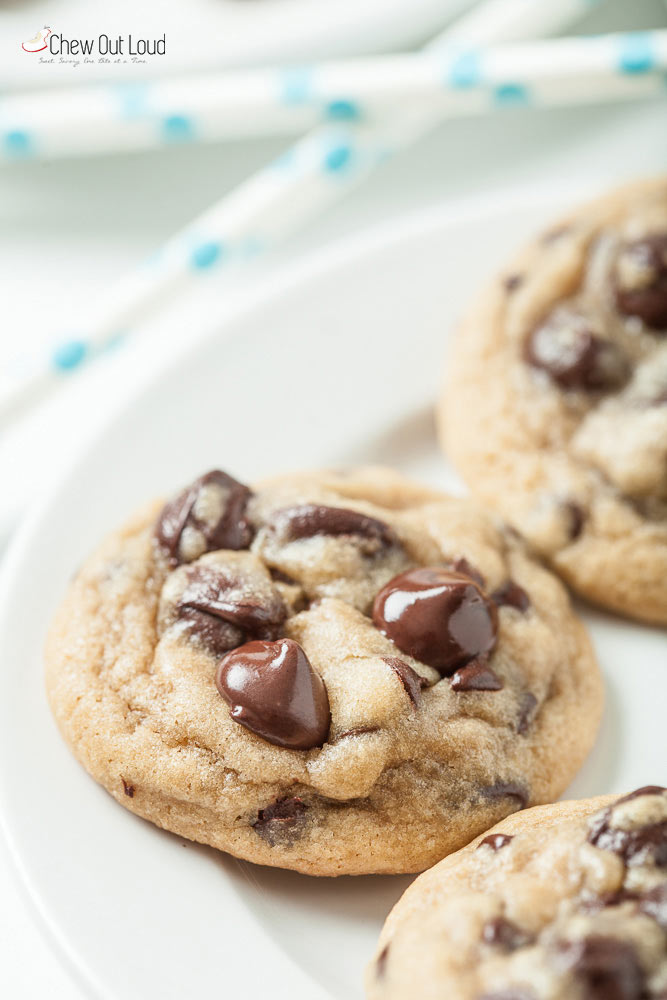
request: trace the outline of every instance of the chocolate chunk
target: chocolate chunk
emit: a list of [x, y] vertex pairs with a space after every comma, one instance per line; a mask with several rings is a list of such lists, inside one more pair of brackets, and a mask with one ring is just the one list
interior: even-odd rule
[[427, 567], [407, 571], [393, 578], [376, 596], [373, 608], [373, 622], [401, 651], [435, 668], [444, 676], [450, 675], [463, 665], [481, 654], [490, 652], [496, 642], [497, 628], [497, 610], [478, 584], [469, 576], [439, 567]]
[[390, 945], [388, 943], [382, 950], [378, 956], [375, 969], [377, 978], [380, 979], [384, 978], [386, 971], [386, 967]]
[[455, 672], [450, 680], [450, 687], [456, 691], [497, 691], [503, 689], [503, 682], [483, 658], [472, 661]]
[[279, 593], [268, 585], [257, 592], [266, 600], [250, 599], [243, 596], [245, 590], [243, 582], [229, 576], [222, 569], [213, 566], [197, 565], [188, 570], [188, 581], [177, 605], [179, 617], [191, 623], [191, 631], [215, 653], [221, 654], [242, 644], [251, 638], [274, 639], [280, 635], [288, 612]]
[[252, 827], [258, 835], [268, 842], [270, 846], [283, 845], [291, 845], [301, 834], [306, 822], [306, 812], [308, 808], [300, 797], [286, 797], [277, 800], [272, 804], [259, 810], [257, 818]]
[[514, 798], [518, 800], [519, 804], [518, 809], [524, 809], [529, 799], [529, 794], [525, 787], [515, 782], [509, 782], [497, 781], [493, 785], [480, 787], [480, 791], [483, 797], [492, 800], [497, 800], [505, 798]]
[[529, 943], [533, 940], [532, 936], [522, 930], [513, 922], [502, 916], [487, 921], [484, 925], [482, 932], [482, 938], [485, 943], [510, 952]]
[[516, 609], [523, 613], [530, 607], [531, 603], [530, 599], [525, 590], [512, 580], [508, 579], [491, 594], [491, 600], [498, 606], [508, 606]]
[[619, 311], [626, 315], [639, 318], [646, 326], [658, 330], [667, 329], [667, 232], [647, 237], [627, 243], [622, 247], [618, 256], [614, 274], [616, 302]]
[[353, 537], [361, 540], [365, 543], [364, 548], [371, 554], [398, 544], [398, 538], [390, 527], [381, 521], [348, 508], [339, 508], [310, 504], [309, 503], [277, 511], [269, 525], [289, 543], [318, 536], [343, 537]]
[[520, 704], [516, 730], [519, 735], [524, 735], [527, 731], [534, 717], [538, 702], [536, 697], [530, 692], [525, 692], [520, 699]]
[[135, 787], [130, 783], [126, 782], [126, 780], [121, 776], [124, 793], [127, 797], [133, 798], [135, 793]]
[[642, 1000], [645, 978], [635, 950], [630, 944], [624, 941], [600, 935], [592, 935], [580, 941], [564, 943], [560, 948], [562, 963], [575, 977], [583, 988], [584, 1000]]
[[408, 696], [414, 705], [419, 706], [421, 699], [421, 688], [428, 686], [428, 682], [418, 674], [411, 666], [401, 659], [394, 657], [384, 657], [383, 660], [398, 676]]
[[231, 707], [231, 718], [273, 745], [296, 750], [305, 750], [321, 746], [327, 739], [330, 723], [330, 709], [326, 688], [319, 674], [314, 671], [303, 649], [293, 640], [281, 639], [275, 642], [261, 640], [250, 642], [226, 654], [222, 659], [218, 668], [216, 681], [219, 692]]
[[594, 819], [588, 835], [588, 841], [598, 848], [611, 851], [623, 859], [626, 864], [643, 864], [650, 862], [659, 867], [667, 867], [667, 820], [627, 830], [614, 827], [610, 824], [615, 806], [645, 795], [661, 794], [665, 790], [659, 786], [645, 786], [621, 798], [613, 805], [604, 810]]
[[240, 550], [248, 547], [253, 537], [253, 529], [246, 515], [246, 507], [251, 494], [249, 489], [222, 471], [213, 470], [198, 479], [165, 505], [157, 521], [156, 534], [159, 545], [167, 553], [171, 565], [192, 561], [208, 551], [222, 549]]
[[667, 932], [667, 881], [656, 886], [644, 894], [641, 898], [639, 904], [640, 911], [654, 920]]
[[572, 390], [602, 391], [620, 387], [628, 378], [629, 365], [620, 347], [613, 342], [603, 339], [588, 328], [583, 317], [573, 313], [557, 312], [531, 333], [525, 344], [524, 357], [530, 365], [546, 372], [553, 381], [562, 388]]
[[479, 849], [483, 846], [489, 846], [494, 852], [499, 850], [508, 845], [513, 839], [513, 835], [498, 833], [486, 836], [478, 845], [477, 849]]
[[505, 277], [503, 284], [505, 289], [508, 294], [512, 293], [516, 290], [523, 284], [525, 279], [522, 274], [512, 274]]

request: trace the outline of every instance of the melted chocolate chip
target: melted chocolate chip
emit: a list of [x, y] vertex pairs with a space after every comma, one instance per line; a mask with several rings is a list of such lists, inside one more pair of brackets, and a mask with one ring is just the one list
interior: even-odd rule
[[647, 326], [657, 330], [664, 330], [667, 326], [667, 233], [647, 237], [625, 244], [619, 254], [614, 275], [617, 307], [625, 315], [637, 317]]
[[280, 634], [288, 612], [278, 592], [268, 588], [265, 602], [238, 596], [242, 590], [242, 582], [230, 577], [221, 569], [211, 566], [197, 565], [188, 571], [188, 581], [177, 605], [179, 617], [190, 622], [190, 630], [215, 653], [221, 654], [242, 644], [250, 638], [276, 639]]
[[305, 750], [321, 746], [327, 739], [330, 723], [330, 709], [326, 688], [320, 676], [313, 669], [303, 649], [293, 640], [281, 639], [275, 642], [261, 641], [250, 642], [226, 654], [221, 661], [217, 672], [216, 681], [219, 692], [231, 707], [231, 718], [273, 745], [296, 750]]
[[574, 501], [564, 501], [562, 507], [566, 512], [569, 519], [568, 530], [568, 536], [571, 542], [576, 540], [581, 534], [585, 520], [585, 513], [582, 507]]
[[561, 946], [561, 956], [565, 967], [572, 972], [582, 987], [585, 1000], [640, 1000], [644, 995], [644, 975], [634, 948], [628, 942], [600, 935], [592, 935], [580, 941], [567, 943]]
[[364, 515], [356, 510], [309, 504], [284, 509], [276, 513], [270, 526], [288, 541], [297, 541], [318, 536], [343, 537], [355, 537], [364, 541], [371, 551], [377, 551], [398, 544], [397, 536], [389, 526], [380, 520]]
[[519, 804], [518, 809], [524, 809], [529, 799], [529, 794], [525, 787], [515, 782], [508, 782], [498, 781], [490, 786], [483, 786], [479, 789], [483, 797], [492, 800], [497, 800], [505, 798], [514, 798], [518, 800]]
[[483, 590], [487, 584], [484, 577], [466, 558], [462, 557], [456, 559], [451, 562], [447, 563], [447, 567], [459, 573], [469, 577], [474, 580]]
[[498, 606], [507, 606], [512, 607], [523, 613], [532, 605], [529, 597], [525, 590], [512, 580], [508, 579], [491, 594], [491, 600]]
[[133, 799], [135, 792], [135, 787], [131, 784], [127, 782], [122, 776], [121, 778], [124, 794], [129, 797]]
[[257, 818], [252, 827], [258, 835], [268, 842], [270, 846], [283, 845], [291, 845], [301, 834], [306, 821], [307, 805], [298, 797], [286, 797], [280, 799], [268, 806], [259, 810]]
[[497, 691], [503, 689], [503, 682], [483, 658], [472, 661], [455, 672], [450, 681], [451, 688], [456, 691]]
[[519, 735], [523, 735], [527, 732], [529, 727], [533, 720], [538, 703], [537, 698], [530, 692], [525, 692], [520, 699], [519, 712], [516, 730]]
[[482, 938], [485, 943], [510, 952], [531, 942], [532, 937], [507, 918], [500, 916], [487, 921], [484, 925], [482, 932]]
[[478, 845], [477, 849], [479, 849], [483, 846], [489, 846], [494, 852], [499, 850], [508, 845], [513, 839], [512, 835], [499, 833], [489, 835], [482, 839]]
[[645, 893], [641, 898], [639, 904], [640, 911], [654, 920], [667, 932], [667, 883], [662, 883]]
[[428, 686], [428, 682], [418, 674], [411, 666], [401, 659], [394, 657], [384, 657], [383, 661], [396, 673], [400, 680], [413, 705], [418, 706], [421, 700], [421, 688]]
[[601, 391], [619, 387], [626, 381], [629, 371], [628, 363], [619, 346], [602, 338], [587, 328], [581, 316], [564, 313], [556, 313], [531, 333], [525, 345], [524, 357], [530, 365], [545, 372], [559, 387], [570, 390]]
[[375, 969], [377, 978], [380, 979], [384, 978], [386, 971], [386, 967], [389, 951], [389, 943], [382, 950], [378, 956]]
[[207, 551], [222, 549], [241, 550], [249, 546], [253, 536], [253, 529], [246, 515], [246, 507], [251, 494], [249, 489], [222, 471], [213, 470], [198, 479], [165, 505], [157, 521], [156, 534], [158, 542], [167, 554], [172, 565], [192, 561]]
[[642, 864], [650, 862], [659, 867], [667, 867], [667, 820], [627, 830], [613, 827], [610, 823], [615, 806], [642, 796], [660, 794], [665, 791], [659, 786], [646, 786], [618, 800], [614, 805], [607, 808], [594, 820], [588, 835], [588, 841], [598, 848], [611, 851], [623, 859], [625, 863]]
[[427, 567], [407, 571], [393, 578], [376, 596], [373, 608], [373, 622], [401, 651], [435, 668], [444, 676], [448, 676], [475, 657], [490, 652], [496, 641], [498, 611], [471, 577], [439, 567]]

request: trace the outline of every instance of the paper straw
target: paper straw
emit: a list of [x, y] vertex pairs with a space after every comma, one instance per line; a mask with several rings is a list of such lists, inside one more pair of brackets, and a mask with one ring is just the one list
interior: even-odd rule
[[[260, 69], [157, 82], [140, 87], [101, 86], [68, 91], [6, 97], [0, 106], [0, 146], [4, 158], [102, 153], [198, 139], [205, 141], [260, 135], [293, 134], [329, 121], [371, 120], [398, 111], [401, 105], [432, 102], [434, 115], [458, 115], [484, 112], [504, 103], [531, 102], [538, 107], [604, 97], [605, 86], [615, 95], [636, 94], [638, 78], [664, 72], [667, 65], [667, 30], [495, 46], [488, 49], [448, 46], [445, 52], [430, 49], [420, 54], [392, 55], [328, 63], [312, 68]], [[506, 31], [510, 22], [495, 14]], [[588, 98], [591, 83], [595, 88], [595, 98]]]
[[[110, 293], [107, 303], [100, 306], [100, 317], [83, 336], [61, 344], [54, 358], [21, 384], [9, 383], [4, 394], [0, 385], [0, 416], [13, 414], [21, 404], [28, 404], [62, 380], [63, 375], [80, 368], [82, 363], [99, 354], [118, 338], [120, 331], [137, 324], [158, 298], [162, 302], [182, 281], [222, 265], [239, 262], [285, 238], [361, 180], [391, 152], [406, 145], [438, 123], [438, 118], [414, 108], [411, 114], [374, 126], [343, 126], [321, 129], [304, 138], [286, 155], [242, 184], [174, 238], [143, 268], [132, 274]], [[483, 22], [478, 17], [474, 41], [486, 41]], [[460, 38], [464, 30], [465, 19], [456, 27]], [[549, 30], [562, 26], [549, 18]], [[440, 37], [431, 46], [446, 44], [447, 39]], [[503, 0], [505, 7], [510, 8], [513, 0]], [[492, 6], [497, 9], [499, 0], [493, 0]]]

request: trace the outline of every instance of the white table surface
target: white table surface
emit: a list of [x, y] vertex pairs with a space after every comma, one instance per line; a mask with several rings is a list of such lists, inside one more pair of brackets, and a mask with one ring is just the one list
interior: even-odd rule
[[[2, 349], [46, 341], [54, 332], [67, 329], [111, 280], [145, 256], [169, 234], [281, 148], [277, 143], [259, 142], [251, 145], [178, 148], [164, 153], [99, 160], [27, 164], [5, 169], [0, 187], [0, 267], [3, 309]], [[645, 174], [647, 162], [667, 166], [666, 102], [633, 107], [552, 111], [538, 116], [530, 112], [509, 112], [494, 120], [451, 123], [411, 151], [385, 166], [374, 178], [260, 267], [264, 271], [288, 265], [290, 260], [362, 228], [448, 199], [457, 200], [497, 190], [562, 185], [563, 181], [600, 177], [600, 188], [617, 177]], [[44, 940], [0, 842], [0, 995], [17, 1000], [79, 998], [82, 994]], [[41, 477], [34, 470], [53, 468], [77, 449], [83, 426], [103, 417], [105, 408], [118, 396], [118, 358], [107, 372], [99, 368], [86, 386], [55, 402], [49, 420], [0, 445], [1, 484], [32, 481], [31, 496], [39, 494]], [[659, 0], [612, 1], [586, 23], [591, 31], [627, 27], [630, 6], [634, 27], [667, 25], [667, 12]], [[233, 292], [214, 277], [208, 280], [196, 308], [184, 310], [182, 330], [186, 336], [207, 302], [222, 301]], [[151, 366], [144, 354], [142, 371], [132, 371], [134, 380], [144, 378]]]

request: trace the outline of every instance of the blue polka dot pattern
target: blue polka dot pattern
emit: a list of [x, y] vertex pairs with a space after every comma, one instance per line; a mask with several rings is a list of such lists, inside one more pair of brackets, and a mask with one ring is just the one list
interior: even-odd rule
[[329, 103], [326, 108], [326, 113], [329, 118], [341, 121], [353, 121], [361, 118], [361, 111], [359, 105], [354, 101], [346, 99], [339, 99]]
[[453, 59], [448, 69], [448, 76], [447, 81], [450, 86], [459, 89], [465, 89], [479, 85], [481, 81], [481, 68], [478, 52], [472, 51], [462, 52]]
[[198, 270], [204, 270], [214, 265], [219, 260], [222, 255], [222, 247], [219, 243], [213, 242], [207, 242], [201, 244], [194, 249], [192, 253], [191, 260], [193, 267]]
[[505, 83], [494, 88], [493, 94], [496, 104], [503, 106], [518, 106], [525, 105], [530, 103], [530, 97], [528, 89], [525, 85], [517, 83]]
[[618, 60], [619, 68], [622, 72], [630, 74], [639, 74], [649, 72], [655, 67], [655, 56], [651, 34], [638, 32], [622, 36], [619, 40], [619, 56]]
[[82, 363], [86, 356], [88, 351], [86, 343], [80, 340], [71, 340], [58, 346], [54, 352], [52, 360], [54, 366], [58, 371], [65, 372], [71, 371]]
[[302, 104], [309, 100], [312, 94], [312, 78], [313, 74], [311, 69], [307, 67], [290, 67], [283, 72], [282, 77], [282, 98], [285, 104]]
[[178, 142], [192, 139], [195, 131], [192, 120], [186, 116], [178, 114], [174, 114], [165, 118], [162, 123], [162, 130], [165, 140]]
[[329, 149], [325, 154], [323, 162], [324, 167], [327, 171], [337, 173], [345, 170], [350, 164], [353, 156], [351, 148], [347, 145], [336, 145]]
[[4, 147], [7, 154], [13, 157], [22, 157], [31, 155], [33, 151], [33, 143], [31, 137], [27, 132], [20, 130], [14, 130], [5, 134], [4, 139]]

